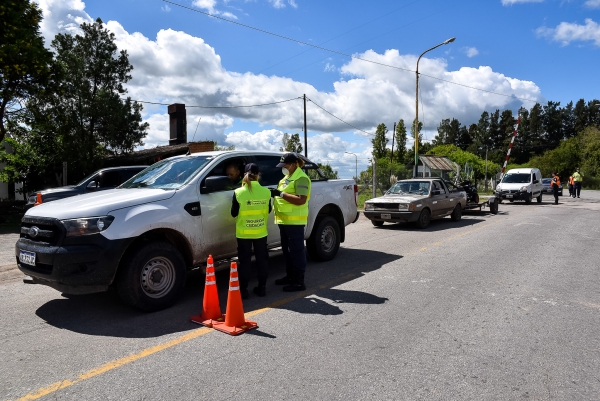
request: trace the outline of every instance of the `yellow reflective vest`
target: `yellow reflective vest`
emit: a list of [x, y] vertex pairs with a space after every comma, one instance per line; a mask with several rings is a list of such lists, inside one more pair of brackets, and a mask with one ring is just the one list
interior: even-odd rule
[[279, 183], [277, 189], [285, 193], [296, 195], [296, 180], [302, 177], [306, 178], [309, 186], [307, 200], [304, 205], [294, 205], [285, 200], [281, 197], [275, 197], [274, 199], [275, 223], [283, 225], [306, 225], [308, 220], [310, 192], [311, 192], [311, 182], [309, 177], [298, 167], [291, 176], [285, 176]]
[[573, 178], [575, 182], [582, 182], [583, 176], [579, 172], [575, 172], [573, 175]]
[[268, 235], [267, 224], [269, 212], [269, 204], [271, 196], [270, 191], [266, 188], [262, 187], [257, 181], [252, 181], [251, 192], [246, 184], [234, 191], [236, 199], [240, 206], [239, 213], [236, 219], [236, 237], [243, 239], [254, 239], [266, 237]]

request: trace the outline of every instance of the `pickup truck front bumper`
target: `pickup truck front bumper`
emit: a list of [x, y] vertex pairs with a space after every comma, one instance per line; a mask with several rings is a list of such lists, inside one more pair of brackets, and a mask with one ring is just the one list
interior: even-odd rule
[[[114, 279], [119, 262], [132, 239], [110, 240], [100, 234], [95, 234], [73, 239], [72, 244], [66, 244], [66, 240], [56, 245], [37, 242], [22, 236], [15, 245], [15, 254], [18, 267], [23, 273], [32, 277], [34, 283], [46, 285], [61, 292], [69, 294], [83, 294], [106, 291]], [[24, 264], [18, 259], [21, 250], [35, 253], [35, 265]]]
[[[372, 211], [363, 211], [364, 215], [371, 220], [377, 221], [392, 222], [414, 222], [418, 220], [421, 210], [413, 211], [394, 211], [378, 210]], [[388, 219], [385, 215], [389, 215]]]

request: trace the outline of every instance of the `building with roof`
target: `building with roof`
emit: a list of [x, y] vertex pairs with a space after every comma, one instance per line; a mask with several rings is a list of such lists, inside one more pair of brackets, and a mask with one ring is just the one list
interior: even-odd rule
[[413, 176], [418, 177], [437, 177], [445, 179], [450, 179], [450, 173], [459, 171], [460, 166], [456, 163], [444, 156], [428, 155], [419, 155], [418, 160], [418, 164], [416, 167], [416, 175], [415, 172], [415, 168], [414, 159], [405, 167], [413, 169]]

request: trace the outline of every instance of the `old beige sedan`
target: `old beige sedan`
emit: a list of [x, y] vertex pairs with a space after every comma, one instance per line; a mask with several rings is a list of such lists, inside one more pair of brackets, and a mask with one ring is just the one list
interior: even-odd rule
[[450, 190], [441, 179], [429, 178], [422, 178], [397, 181], [383, 196], [365, 201], [364, 215], [371, 220], [374, 226], [380, 226], [387, 222], [413, 222], [419, 228], [426, 228], [432, 219], [442, 218], [449, 215], [452, 221], [461, 221], [462, 212], [467, 200], [466, 192], [462, 191]]

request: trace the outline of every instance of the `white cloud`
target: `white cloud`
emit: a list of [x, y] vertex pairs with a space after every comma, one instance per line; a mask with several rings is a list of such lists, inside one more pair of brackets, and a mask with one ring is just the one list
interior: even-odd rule
[[[290, 78], [225, 70], [218, 52], [201, 38], [170, 29], [160, 30], [153, 39], [138, 32], [130, 33], [116, 21], [109, 21], [106, 25], [114, 33], [118, 47], [127, 50], [133, 68], [133, 79], [126, 85], [132, 99], [166, 103], [183, 103], [187, 104], [188, 136], [191, 141], [198, 117], [202, 118], [196, 139], [214, 139], [220, 142], [242, 146], [244, 135], [235, 132], [225, 135], [225, 130], [233, 128], [234, 118], [250, 121], [266, 126], [261, 135], [269, 135], [277, 149], [280, 145], [275, 132], [301, 132], [303, 124], [303, 104], [301, 99], [264, 107], [216, 109], [192, 108], [191, 105], [222, 106], [262, 104], [300, 97], [304, 94], [313, 101], [341, 119], [367, 132], [373, 132], [379, 123], [384, 122], [390, 127], [402, 117], [409, 127], [415, 113], [414, 71], [417, 55], [401, 55], [397, 50], [388, 50], [382, 54], [369, 50], [357, 55], [362, 58], [407, 69], [404, 71], [353, 59], [339, 68], [344, 78], [333, 82], [333, 91], [320, 91], [308, 83], [295, 81]], [[532, 82], [508, 77], [485, 66], [449, 71], [445, 59], [422, 58], [419, 66], [421, 97], [419, 116], [426, 130], [435, 131], [441, 119], [453, 117], [465, 124], [477, 122], [483, 110], [511, 108], [515, 111], [523, 102], [519, 100], [470, 89], [465, 86], [541, 101], [540, 89]], [[352, 144], [343, 140], [335, 143], [336, 132], [350, 132], [370, 138], [329, 115], [309, 101], [307, 107], [307, 122], [310, 133], [323, 132], [331, 136], [329, 142], [317, 142], [309, 147], [310, 152], [328, 158], [333, 156], [316, 150], [335, 145], [338, 153], [351, 148]], [[146, 146], [168, 143], [168, 133], [166, 109], [148, 105], [144, 117], [152, 125]], [[60, 7], [51, 9], [56, 21], [62, 20], [57, 9], [66, 15], [72, 12]], [[466, 86], [456, 85], [427, 77], [429, 75]], [[81, 9], [80, 18], [90, 18]], [[74, 0], [70, 0], [72, 4], [84, 4]]]
[[520, 3], [539, 3], [545, 1], [543, 0], [502, 0], [502, 5], [506, 6], [509, 5]]
[[336, 65], [330, 64], [329, 62], [327, 63], [326, 64], [324, 70], [326, 72], [333, 72], [337, 70], [338, 69], [334, 66]]
[[600, 46], [600, 25], [591, 19], [586, 19], [584, 25], [574, 23], [562, 22], [555, 28], [540, 27], [537, 30], [538, 35], [549, 38], [555, 41], [560, 42], [564, 45], [567, 45], [574, 41], [593, 41], [596, 46]]
[[211, 14], [215, 12], [215, 10], [216, 0], [194, 0], [192, 3], [193, 6], [206, 10]]
[[40, 27], [42, 35], [45, 37], [47, 47], [57, 33], [65, 33], [76, 34], [80, 32], [79, 25], [84, 22], [92, 23], [93, 19], [84, 11], [85, 7], [85, 3], [80, 0], [35, 0], [38, 4], [43, 12], [43, 18]]
[[467, 57], [471, 58], [479, 54], [479, 51], [474, 47], [465, 47], [464, 50], [467, 56]]
[[[286, 1], [284, 0], [269, 0], [269, 1], [273, 6], [275, 8], [282, 8], [286, 7]], [[296, 2], [294, 1], [296, 0], [288, 0], [287, 2], [291, 7], [296, 8], [298, 7]]]
[[585, 6], [589, 8], [600, 8], [600, 0], [588, 0], [584, 3], [584, 7]]
[[270, 151], [278, 151], [282, 144], [283, 131], [273, 129], [268, 130], [264, 130], [253, 134], [247, 131], [236, 131], [227, 134], [225, 142], [230, 145], [235, 145], [236, 149], [243, 150], [256, 150], [258, 149]]
[[170, 12], [171, 11], [171, 7], [169, 7], [166, 3], [165, 5], [161, 7], [161, 10], [166, 12]]

